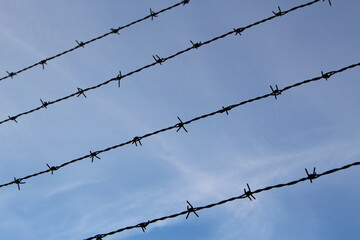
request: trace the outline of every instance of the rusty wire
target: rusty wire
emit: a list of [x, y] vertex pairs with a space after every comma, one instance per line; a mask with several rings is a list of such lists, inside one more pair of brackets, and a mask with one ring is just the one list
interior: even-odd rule
[[40, 61], [15, 72], [7, 72], [8, 75], [0, 78], [0, 81], [4, 80], [8, 78], [12, 78], [17, 75], [21, 73], [31, 69], [37, 66], [41, 65], [43, 69], [44, 69], [48, 62], [55, 59], [74, 51], [80, 48], [84, 48], [87, 45], [94, 42], [113, 34], [119, 34], [119, 31], [134, 25], [150, 18], [152, 21], [154, 17], [157, 17], [159, 13], [160, 14], [170, 10], [179, 6], [187, 4], [191, 0], [184, 0], [180, 2], [168, 7], [156, 12], [154, 12], [151, 8], [150, 10], [150, 14], [144, 17], [123, 26], [116, 28], [111, 28], [108, 32], [104, 34], [84, 42], [82, 41], [75, 40], [77, 44], [75, 47], [69, 49]]
[[48, 106], [56, 103], [61, 102], [74, 97], [78, 97], [81, 95], [85, 96], [85, 92], [99, 88], [110, 83], [114, 81], [118, 81], [118, 86], [120, 86], [120, 81], [127, 77], [140, 72], [145, 69], [152, 67], [158, 64], [162, 65], [166, 61], [176, 57], [192, 50], [197, 49], [203, 45], [207, 45], [221, 39], [233, 34], [236, 35], [240, 35], [245, 30], [266, 22], [278, 17], [283, 16], [289, 13], [297, 10], [314, 4], [322, 0], [315, 0], [305, 4], [299, 5], [290, 9], [285, 11], [281, 11], [281, 14], [275, 13], [271, 16], [241, 28], [236, 28], [226, 33], [213, 38], [204, 42], [197, 42], [195, 43], [191, 41], [191, 47], [187, 48], [165, 58], [162, 58], [157, 55], [153, 55], [154, 62], [128, 73], [123, 75], [121, 72], [117, 76], [97, 85], [82, 89], [77, 87], [77, 91], [71, 94], [61, 98], [51, 101], [46, 101], [44, 105], [42, 102], [42, 105], [33, 109], [11, 116], [1, 121], [0, 120], [0, 124], [3, 124], [9, 121], [13, 121], [17, 123], [17, 118], [21, 116], [30, 114], [36, 111], [38, 111]]
[[85, 155], [81, 157], [71, 160], [62, 164], [58, 166], [53, 166], [47, 165], [48, 169], [26, 176], [22, 178], [14, 178], [14, 180], [10, 182], [0, 185], [0, 188], [10, 185], [17, 184], [20, 191], [20, 183], [23, 184], [22, 181], [28, 179], [47, 173], [51, 172], [51, 173], [64, 167], [85, 159], [90, 158], [92, 163], [96, 157], [96, 159], [100, 159], [99, 154], [127, 145], [132, 144], [136, 146], [142, 146], [141, 140], [173, 129], [177, 129], [177, 132], [182, 129], [187, 132], [185, 125], [219, 114], [224, 113], [229, 114], [229, 111], [240, 106], [263, 99], [274, 96], [276, 98], [284, 92], [296, 87], [306, 84], [324, 79], [327, 80], [332, 76], [338, 73], [360, 66], [360, 62], [342, 68], [337, 70], [324, 73], [322, 71], [320, 76], [316, 77], [287, 86], [279, 90], [277, 84], [275, 89], [270, 86], [271, 92], [267, 94], [243, 101], [239, 103], [227, 106], [213, 112], [199, 116], [187, 121], [183, 121], [178, 117], [179, 122], [174, 125], [146, 134], [142, 136], [136, 136], [132, 139], [122, 143], [101, 150], [95, 151], [90, 151], [90, 154]]
[[248, 184], [246, 184], [248, 189], [247, 191], [244, 187], [244, 194], [226, 199], [223, 200], [216, 203], [212, 203], [204, 206], [198, 207], [193, 207], [190, 202], [187, 201], [188, 206], [184, 211], [166, 216], [158, 218], [144, 222], [138, 224], [125, 227], [103, 234], [98, 234], [95, 236], [84, 239], [85, 240], [91, 240], [93, 239], [100, 240], [106, 237], [128, 230], [137, 228], [141, 228], [145, 232], [146, 228], [151, 224], [161, 221], [178, 217], [186, 214], [186, 220], [192, 212], [195, 216], [200, 217], [197, 213], [199, 211], [212, 208], [218, 206], [237, 200], [249, 198], [251, 201], [257, 199], [252, 195], [256, 194], [274, 189], [276, 189], [291, 186], [308, 180], [312, 183], [314, 179], [340, 171], [356, 166], [360, 166], [360, 162], [355, 162], [338, 168], [331, 169], [322, 173], [316, 173], [315, 168], [312, 174], [308, 173], [307, 169], [305, 169], [307, 176], [302, 178], [285, 183], [273, 185], [258, 189], [252, 192]]

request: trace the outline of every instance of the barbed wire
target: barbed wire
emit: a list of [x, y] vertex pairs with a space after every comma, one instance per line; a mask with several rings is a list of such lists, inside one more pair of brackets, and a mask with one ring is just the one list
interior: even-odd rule
[[274, 189], [276, 189], [295, 185], [308, 180], [312, 183], [314, 179], [316, 179], [322, 176], [329, 175], [355, 166], [359, 166], [360, 162], [355, 162], [338, 168], [331, 169], [320, 174], [316, 173], [316, 167], [310, 175], [305, 167], [305, 171], [308, 176], [290, 182], [281, 184], [273, 185], [263, 188], [258, 189], [254, 191], [251, 191], [249, 184], [246, 184], [247, 188], [248, 189], [244, 188], [244, 194], [226, 199], [218, 202], [199, 207], [195, 207], [188, 201], [186, 201], [188, 205], [187, 204], [186, 210], [181, 212], [147, 221], [133, 225], [121, 228], [114, 231], [103, 234], [98, 234], [95, 236], [84, 239], [85, 240], [93, 240], [91, 239], [101, 240], [106, 237], [128, 230], [137, 228], [141, 228], [144, 233], [149, 225], [160, 221], [164, 221], [168, 219], [176, 218], [183, 215], [186, 215], [186, 219], [188, 219], [189, 215], [193, 213], [196, 217], [200, 216], [196, 213], [199, 211], [212, 208], [218, 206], [237, 200], [245, 199], [247, 198], [252, 201], [255, 200], [254, 194], [256, 194]]
[[45, 69], [45, 65], [50, 61], [60, 57], [76, 50], [80, 48], [84, 48], [87, 45], [94, 42], [113, 34], [119, 34], [119, 31], [151, 18], [152, 21], [154, 17], [158, 17], [158, 14], [160, 14], [170, 10], [179, 6], [188, 4], [191, 0], [184, 0], [180, 2], [168, 7], [156, 12], [154, 12], [150, 7], [150, 14], [144, 17], [123, 26], [116, 28], [111, 28], [110, 31], [104, 34], [84, 42], [82, 41], [75, 40], [77, 44], [75, 47], [69, 49], [57, 54], [53, 56], [40, 61], [36, 63], [14, 72], [10, 72], [6, 71], [8, 75], [0, 78], [0, 81], [4, 80], [8, 78], [12, 78], [17, 75], [28, 70], [41, 65], [43, 69]]
[[166, 61], [176, 57], [192, 50], [211, 43], [224, 38], [232, 34], [239, 35], [245, 30], [266, 22], [294, 11], [314, 4], [323, 0], [315, 0], [305, 4], [299, 5], [288, 10], [277, 13], [273, 12], [273, 16], [266, 18], [246, 26], [241, 28], [235, 28], [231, 31], [219, 36], [213, 38], [204, 42], [199, 42], [195, 43], [191, 41], [192, 46], [176, 53], [165, 58], [162, 58], [157, 55], [153, 55], [154, 62], [124, 75], [123, 76], [120, 70], [117, 76], [97, 85], [83, 89], [81, 88], [77, 88], [77, 92], [71, 94], [61, 98], [51, 101], [45, 101], [41, 100], [41, 106], [19, 114], [11, 116], [8, 116], [8, 118], [1, 121], [0, 120], [0, 124], [3, 124], [9, 121], [13, 121], [17, 123], [17, 118], [21, 116], [27, 115], [40, 110], [46, 108], [50, 105], [60, 102], [64, 101], [73, 97], [78, 97], [82, 95], [86, 97], [85, 93], [91, 90], [97, 89], [114, 81], [118, 81], [118, 85], [120, 88], [120, 81], [127, 77], [140, 72], [146, 69], [154, 66], [158, 64], [162, 65]]
[[51, 166], [47, 164], [48, 169], [43, 171], [38, 172], [21, 178], [14, 178], [14, 180], [10, 182], [0, 185], [0, 188], [11, 185], [16, 184], [20, 191], [20, 184], [25, 184], [24, 180], [28, 179], [50, 172], [53, 174], [53, 172], [59, 169], [74, 163], [85, 159], [90, 158], [92, 163], [96, 159], [100, 159], [99, 154], [127, 145], [132, 144], [136, 146], [142, 146], [141, 140], [173, 129], [177, 129], [177, 132], [182, 129], [187, 132], [189, 131], [184, 126], [189, 124], [218, 114], [225, 113], [228, 115], [230, 110], [252, 102], [267, 98], [272, 96], [276, 98], [284, 92], [296, 87], [323, 79], [328, 80], [332, 76], [338, 73], [360, 66], [360, 62], [342, 68], [337, 70], [325, 73], [321, 71], [321, 76], [313, 78], [287, 86], [282, 89], [278, 89], [278, 85], [274, 88], [270, 85], [271, 92], [267, 94], [243, 101], [239, 103], [227, 106], [227, 107], [222, 106], [222, 108], [216, 111], [196, 117], [192, 119], [187, 121], [183, 121], [177, 116], [179, 122], [174, 125], [146, 134], [142, 136], [136, 136], [131, 140], [100, 150], [92, 152], [91, 150], [89, 154], [83, 156], [64, 163], [58, 166]]

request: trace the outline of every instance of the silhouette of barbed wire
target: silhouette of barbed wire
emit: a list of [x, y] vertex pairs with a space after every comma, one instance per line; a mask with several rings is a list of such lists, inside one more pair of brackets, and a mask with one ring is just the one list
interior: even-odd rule
[[151, 18], [152, 21], [154, 17], [154, 16], [158, 17], [158, 14], [160, 14], [175, 8], [179, 6], [187, 4], [191, 0], [184, 0], [180, 2], [168, 7], [156, 12], [154, 12], [151, 8], [150, 10], [150, 14], [144, 17], [123, 26], [116, 28], [111, 28], [107, 33], [86, 41], [80, 41], [76, 40], [74, 41], [78, 44], [74, 47], [40, 61], [15, 72], [10, 72], [6, 71], [8, 75], [0, 78], [0, 81], [4, 80], [8, 78], [12, 78], [17, 75], [21, 73], [31, 69], [37, 66], [41, 65], [43, 69], [45, 69], [45, 65], [50, 61], [60, 57], [76, 50], [80, 48], [84, 48], [87, 45], [94, 42], [113, 34], [119, 34], [119, 31], [132, 26], [136, 24]]
[[50, 105], [61, 102], [74, 97], [78, 97], [81, 95], [85, 96], [85, 92], [87, 92], [99, 88], [108, 84], [114, 81], [118, 81], [118, 86], [120, 86], [120, 81], [127, 77], [140, 72], [146, 69], [154, 66], [158, 64], [162, 65], [166, 61], [176, 57], [192, 50], [197, 49], [203, 45], [207, 45], [216, 41], [224, 38], [232, 34], [239, 35], [245, 30], [266, 22], [278, 17], [283, 16], [289, 13], [314, 4], [322, 0], [315, 0], [305, 4], [299, 5], [288, 10], [280, 12], [282, 14], [275, 14], [272, 16], [261, 20], [241, 28], [234, 28], [233, 30], [219, 36], [213, 38], [204, 42], [199, 42], [195, 43], [191, 41], [192, 46], [176, 53], [165, 58], [162, 58], [157, 55], [153, 55], [154, 62], [150, 64], [144, 66], [138, 69], [123, 75], [121, 72], [115, 77], [108, 80], [104, 82], [94, 86], [82, 89], [77, 87], [77, 91], [71, 94], [61, 98], [51, 101], [46, 101], [44, 106], [43, 102], [42, 105], [33, 109], [12, 116], [8, 116], [8, 118], [1, 121], [0, 120], [0, 124], [3, 124], [9, 121], [14, 121], [17, 123], [16, 119], [22, 116], [27, 115], [45, 108]]
[[316, 173], [315, 168], [312, 174], [309, 174], [306, 168], [305, 169], [307, 176], [290, 182], [274, 185], [269, 186], [252, 191], [251, 190], [248, 183], [247, 185], [248, 190], [244, 189], [244, 194], [226, 199], [218, 202], [199, 207], [193, 207], [189, 201], [186, 201], [188, 205], [184, 211], [155, 219], [129, 226], [118, 229], [117, 230], [102, 234], [98, 234], [95, 236], [84, 239], [85, 240], [91, 240], [93, 239], [100, 240], [106, 237], [128, 230], [137, 228], [141, 228], [144, 232], [149, 225], [160, 221], [164, 221], [168, 219], [176, 218], [185, 214], [187, 219], [191, 213], [192, 213], [198, 217], [200, 216], [196, 213], [199, 211], [212, 208], [218, 206], [234, 201], [248, 198], [251, 201], [257, 199], [252, 195], [263, 192], [295, 185], [308, 180], [312, 183], [313, 180], [323, 176], [332, 174], [336, 172], [344, 170], [355, 166], [359, 166], [360, 162], [356, 162], [337, 168], [331, 169], [322, 173]]
[[14, 180], [10, 182], [0, 185], [0, 188], [11, 185], [17, 184], [20, 191], [19, 183], [23, 180], [29, 179], [43, 174], [56, 171], [64, 167], [79, 161], [90, 158], [92, 163], [95, 158], [100, 160], [99, 154], [127, 145], [132, 144], [136, 146], [142, 146], [141, 140], [173, 129], [177, 129], [177, 132], [182, 129], [187, 132], [189, 131], [185, 127], [185, 125], [219, 114], [224, 113], [229, 114], [229, 111], [240, 106], [263, 99], [274, 96], [276, 98], [284, 92], [296, 87], [323, 79], [328, 80], [332, 76], [338, 73], [360, 66], [360, 61], [359, 63], [353, 64], [334, 71], [332, 71], [325, 73], [321, 71], [321, 76], [313, 78], [287, 86], [280, 90], [277, 85], [275, 89], [270, 85], [271, 92], [267, 94], [243, 101], [239, 103], [227, 106], [213, 112], [199, 116], [187, 121], [183, 121], [178, 117], [179, 122], [174, 125], [146, 134], [142, 136], [136, 136], [132, 139], [128, 141], [97, 151], [89, 151], [91, 153], [83, 156], [64, 163], [58, 166], [51, 166], [47, 164], [48, 168], [47, 170], [42, 171], [26, 176], [22, 178], [14, 178]]

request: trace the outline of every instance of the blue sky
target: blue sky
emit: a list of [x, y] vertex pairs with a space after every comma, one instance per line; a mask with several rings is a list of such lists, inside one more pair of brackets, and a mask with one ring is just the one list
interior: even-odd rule
[[[187, 200], [197, 207], [241, 194], [247, 182], [254, 189], [305, 177], [304, 168], [316, 168], [320, 172], [359, 160], [360, 129], [358, 125], [360, 117], [359, 68], [336, 75], [329, 79], [306, 85], [284, 93], [276, 99], [268, 98], [230, 111], [229, 115], [218, 115], [186, 126], [188, 133], [171, 131], [143, 140], [141, 148], [130, 145], [100, 155], [101, 161], [87, 159], [55, 172], [27, 180], [19, 192], [15, 185], [0, 189], [0, 232], [3, 239], [38, 240], [82, 239], [155, 218], [185, 210]], [[1, 147], [0, 183], [4, 183], [46, 169], [46, 164], [57, 165], [89, 153], [177, 123], [177, 115], [184, 121], [244, 100], [269, 93], [269, 85], [284, 86], [359, 62], [360, 16], [360, 2], [332, 0], [333, 6], [322, 2], [245, 31], [241, 36], [230, 36], [124, 79], [120, 89], [115, 82], [86, 94], [87, 98], [74, 98], [18, 119], [18, 124], [11, 122], [0, 125]], [[40, 66], [0, 83], [0, 120], [40, 105], [40, 98], [47, 101], [75, 92], [77, 87], [86, 88], [115, 77], [119, 70], [126, 73], [151, 63], [155, 54], [165, 57], [190, 46], [190, 41], [203, 41], [270, 16], [280, 6], [284, 10], [306, 1], [247, 1], [191, 0], [190, 4], [160, 15], [152, 21], [148, 20], [48, 63], [44, 71]], [[150, 225], [145, 234], [139, 229], [127, 231], [105, 239], [269, 239], [358, 239], [360, 219], [359, 169], [353, 168], [317, 180], [256, 195], [256, 201], [241, 200], [198, 213], [200, 217], [180, 218]], [[31, 1], [19, 0], [1, 2], [0, 27], [0, 71], [2, 76], [75, 46], [75, 40], [85, 41], [144, 16], [152, 9], [157, 11], [178, 1], [143, 0]]]

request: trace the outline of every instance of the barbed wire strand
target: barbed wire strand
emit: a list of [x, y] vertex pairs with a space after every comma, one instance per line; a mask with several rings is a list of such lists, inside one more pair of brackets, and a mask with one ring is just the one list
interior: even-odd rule
[[53, 174], [53, 172], [59, 169], [79, 161], [90, 158], [92, 163], [95, 158], [100, 159], [99, 154], [131, 144], [135, 144], [137, 146], [142, 146], [141, 140], [176, 128], [177, 132], [182, 129], [186, 131], [185, 125], [219, 114], [224, 113], [228, 114], [230, 110], [252, 102], [258, 101], [272, 96], [276, 98], [284, 92], [296, 87], [323, 79], [328, 80], [332, 76], [338, 73], [360, 66], [360, 62], [342, 68], [338, 70], [332, 71], [325, 73], [321, 72], [321, 76], [310, 79], [287, 86], [280, 90], [276, 84], [275, 90], [270, 85], [271, 93], [260, 96], [235, 104], [224, 107], [216, 111], [196, 117], [190, 120], [184, 122], [178, 117], [179, 122], [177, 124], [146, 134], [142, 136], [137, 136], [130, 140], [107, 148], [93, 152], [89, 154], [83, 156], [64, 163], [58, 166], [53, 166], [47, 165], [49, 169], [42, 171], [20, 178], [14, 178], [14, 180], [10, 182], [0, 185], [0, 188], [11, 185], [16, 184], [20, 190], [20, 184], [26, 183], [21, 181], [28, 179], [50, 172]]
[[157, 17], [159, 13], [160, 14], [175, 8], [179, 6], [187, 4], [191, 0], [184, 0], [180, 2], [168, 7], [156, 12], [152, 11], [152, 9], [150, 9], [150, 14], [144, 17], [123, 26], [116, 28], [111, 28], [110, 31], [104, 34], [84, 42], [75, 40], [77, 44], [78, 45], [74, 47], [50, 57], [33, 64], [15, 72], [8, 72], [7, 70], [8, 75], [0, 78], [0, 81], [4, 80], [8, 78], [12, 78], [17, 75], [28, 70], [40, 65], [41, 65], [43, 69], [44, 69], [48, 62], [55, 59], [74, 51], [96, 41], [97, 41], [106, 37], [113, 34], [119, 34], [119, 31], [124, 29], [151, 18], [151, 20], [155, 17]]
[[202, 43], [201, 42], [195, 43], [192, 42], [192, 46], [167, 57], [168, 58], [162, 58], [157, 55], [153, 56], [154, 62], [124, 75], [120, 72], [117, 76], [97, 85], [83, 89], [77, 87], [78, 91], [67, 96], [51, 101], [41, 101], [42, 105], [38, 107], [33, 109], [16, 115], [10, 116], [6, 119], [0, 121], [0, 124], [3, 124], [9, 121], [13, 121], [17, 123], [17, 118], [26, 115], [30, 114], [41, 109], [46, 108], [50, 105], [67, 100], [68, 99], [82, 95], [86, 97], [85, 93], [91, 90], [97, 89], [114, 81], [118, 81], [120, 86], [120, 80], [142, 71], [145, 69], [152, 67], [158, 64], [162, 65], [161, 64], [166, 61], [197, 48], [201, 46], [206, 45], [233, 34], [237, 35], [242, 33], [246, 29], [248, 29], [260, 24], [271, 20], [275, 18], [305, 7], [306, 7], [314, 4], [322, 0], [314, 0], [314, 1], [294, 7], [286, 11], [281, 11], [280, 13], [276, 13], [272, 16], [256, 22], [241, 28], [233, 29], [233, 30], [209, 40]]
[[309, 180], [312, 182], [313, 180], [323, 176], [332, 174], [336, 172], [344, 170], [355, 166], [359, 166], [360, 162], [356, 162], [337, 168], [332, 169], [319, 174], [318, 175], [315, 171], [309, 175], [306, 168], [307, 177], [302, 178], [286, 183], [268, 186], [268, 187], [262, 188], [252, 191], [247, 183], [248, 190], [244, 189], [244, 194], [226, 199], [218, 202], [199, 207], [194, 207], [187, 201], [188, 205], [186, 210], [181, 212], [151, 220], [134, 225], [129, 226], [118, 229], [114, 231], [103, 234], [99, 234], [95, 236], [84, 239], [85, 240], [91, 240], [93, 239], [100, 240], [103, 238], [128, 230], [137, 228], [141, 228], [145, 232], [146, 228], [149, 225], [160, 221], [164, 221], [168, 219], [176, 218], [183, 215], [186, 215], [186, 219], [188, 218], [189, 214], [194, 213], [198, 217], [199, 215], [195, 212], [199, 211], [212, 208], [218, 206], [223, 205], [230, 202], [247, 198], [251, 200], [251, 201], [257, 199], [252, 195], [275, 189], [282, 188], [295, 185], [302, 182]]

